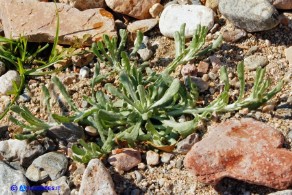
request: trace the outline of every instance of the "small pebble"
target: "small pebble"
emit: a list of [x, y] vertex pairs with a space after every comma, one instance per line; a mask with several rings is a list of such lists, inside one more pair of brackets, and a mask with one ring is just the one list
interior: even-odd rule
[[143, 163], [139, 163], [138, 165], [138, 169], [142, 170], [146, 169], [146, 165]]
[[181, 169], [183, 165], [183, 159], [180, 159], [176, 161], [175, 167], [179, 169]]
[[174, 154], [170, 153], [163, 153], [161, 157], [161, 162], [165, 163], [169, 163], [169, 162], [174, 156]]
[[135, 177], [138, 184], [142, 179], [144, 177], [142, 175], [139, 171], [135, 170], [134, 173], [135, 173]]
[[98, 134], [97, 130], [93, 127], [91, 126], [86, 126], [85, 129], [86, 133], [87, 133], [92, 136], [97, 136]]
[[202, 76], [202, 80], [206, 82], [210, 79], [209, 78], [208, 74], [205, 74]]
[[146, 156], [147, 165], [158, 165], [159, 163], [159, 154], [153, 151], [147, 151]]
[[208, 76], [211, 80], [216, 80], [218, 78], [218, 74], [212, 73], [214, 72], [210, 72], [209, 71]]
[[79, 73], [79, 77], [82, 78], [88, 78], [89, 77], [90, 69], [87, 67], [85, 66], [81, 68]]
[[153, 54], [152, 50], [151, 50], [146, 47], [147, 48], [139, 49], [137, 52], [143, 61], [146, 61], [150, 59], [153, 55]]
[[245, 68], [249, 70], [255, 70], [259, 67], [263, 67], [267, 65], [269, 62], [267, 58], [268, 57], [257, 55], [251, 55], [253, 56], [249, 56], [244, 59]]
[[264, 106], [263, 106], [262, 110], [265, 114], [266, 113], [270, 112], [274, 110], [275, 106], [271, 104], [269, 104]]
[[164, 6], [159, 3], [157, 3], [153, 5], [149, 10], [150, 15], [155, 18], [155, 17], [159, 16], [162, 11], [163, 11], [164, 7]]

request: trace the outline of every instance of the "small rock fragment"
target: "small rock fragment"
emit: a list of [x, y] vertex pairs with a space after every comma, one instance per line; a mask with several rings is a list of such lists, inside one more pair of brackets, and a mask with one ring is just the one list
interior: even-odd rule
[[81, 67], [89, 65], [93, 60], [95, 56], [93, 53], [88, 53], [82, 54], [83, 50], [81, 49], [79, 49], [74, 52], [79, 53], [81, 53], [73, 56], [72, 57], [72, 62], [74, 66]]
[[137, 31], [139, 31], [143, 33], [147, 32], [148, 31], [155, 27], [158, 23], [158, 20], [156, 19], [147, 19], [143, 20], [138, 20], [131, 23], [127, 26], [127, 30], [132, 33], [137, 33]]
[[199, 24], [203, 26], [205, 26], [210, 30], [214, 24], [214, 14], [212, 10], [211, 9], [204, 6], [198, 5], [178, 5], [174, 4], [176, 5], [171, 5], [166, 7], [163, 11], [160, 18], [159, 25], [160, 30], [163, 35], [167, 37], [174, 38], [175, 34], [176, 31], [180, 31], [180, 29], [181, 25], [185, 23], [186, 24], [185, 33], [185, 37], [188, 38], [192, 37], [195, 31], [196, 31]]
[[116, 195], [116, 193], [114, 189], [114, 184], [112, 180], [111, 176], [106, 168], [103, 164], [99, 159], [92, 159], [88, 164], [88, 165], [85, 170], [83, 175], [82, 178], [81, 186], [79, 191], [79, 195], [94, 194], [99, 194]]
[[267, 58], [268, 57], [257, 55], [251, 55], [253, 56], [249, 56], [244, 59], [245, 68], [247, 68], [249, 70], [255, 70], [259, 67], [263, 67], [267, 65], [269, 62]]
[[159, 154], [153, 151], [147, 151], [146, 153], [146, 157], [147, 165], [152, 165], [150, 166], [158, 165], [159, 163]]
[[262, 110], [265, 114], [266, 113], [273, 111], [275, 107], [276, 106], [272, 104], [268, 104], [264, 106], [263, 106]]
[[233, 43], [236, 42], [247, 35], [245, 31], [241, 29], [236, 29], [232, 31], [224, 30], [222, 34], [223, 38], [224, 41]]
[[193, 145], [199, 141], [199, 135], [196, 133], [194, 133], [188, 136], [184, 139], [177, 143], [176, 150], [176, 152], [180, 153], [185, 154], [190, 150]]
[[174, 154], [170, 153], [168, 153], [164, 152], [161, 157], [161, 162], [165, 163], [169, 163], [170, 161], [174, 156]]
[[218, 57], [214, 55], [212, 56], [210, 56], [209, 59], [212, 66], [212, 71], [213, 73], [217, 73], [220, 69], [222, 65], [222, 63]]
[[142, 179], [143, 178], [142, 174], [138, 171], [134, 170], [136, 171], [134, 171], [137, 183], [139, 183]]
[[147, 48], [139, 49], [137, 52], [143, 61], [147, 61], [148, 60], [152, 57], [153, 53], [152, 50], [151, 50], [146, 47]]
[[64, 175], [67, 169], [68, 163], [68, 161], [65, 155], [60, 153], [53, 152], [49, 152], [35, 159], [31, 165], [28, 168], [25, 175], [29, 180], [37, 182], [42, 181], [49, 180], [47, 179], [55, 180], [59, 178]]
[[112, 155], [108, 158], [108, 162], [112, 165], [114, 166], [117, 171], [128, 171], [139, 164], [141, 161], [141, 156], [140, 152], [131, 148], [124, 148], [122, 149], [117, 149], [112, 151]]
[[13, 91], [13, 83], [14, 81], [17, 86], [20, 84], [20, 80], [21, 80], [18, 72], [13, 70], [10, 70], [4, 74], [0, 77], [0, 94], [10, 95], [8, 94]]
[[[202, 92], [206, 91], [209, 87], [209, 84], [206, 82], [201, 78], [193, 76], [190, 77], [192, 83], [193, 83], [197, 86], [199, 91]], [[185, 83], [188, 88], [187, 79], [188, 78], [185, 78]]]
[[87, 67], [85, 66], [81, 68], [79, 73], [79, 77], [82, 78], [88, 78], [89, 77], [90, 69]]
[[155, 18], [155, 17], [159, 16], [162, 11], [163, 11], [164, 7], [164, 6], [159, 3], [157, 3], [153, 5], [149, 10], [150, 15]]
[[205, 6], [210, 8], [215, 11], [218, 9], [219, 2], [218, 1], [220, 0], [206, 0]]
[[183, 77], [190, 76], [196, 76], [197, 74], [197, 69], [195, 65], [193, 64], [187, 63], [189, 64], [183, 65], [183, 66], [181, 70], [181, 73]]
[[201, 62], [198, 64], [198, 76], [202, 76], [202, 75], [207, 73], [209, 68], [209, 63], [203, 61], [199, 61]]
[[86, 133], [87, 133], [92, 136], [97, 136], [98, 134], [97, 130], [93, 127], [91, 126], [86, 126], [85, 129]]

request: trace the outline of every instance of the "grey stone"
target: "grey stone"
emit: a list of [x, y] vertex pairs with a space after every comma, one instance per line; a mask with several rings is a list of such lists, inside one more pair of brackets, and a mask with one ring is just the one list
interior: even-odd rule
[[20, 95], [17, 101], [18, 103], [22, 103], [29, 102], [31, 99], [31, 94], [27, 88], [25, 88], [23, 94]]
[[219, 0], [219, 10], [224, 16], [238, 27], [244, 29], [249, 32], [254, 32], [268, 30], [273, 28], [279, 24], [279, 20], [278, 18], [279, 14], [275, 8], [266, 0], [244, 0], [246, 1], [238, 0], [231, 1], [229, 0]]
[[170, 153], [168, 153], [164, 152], [161, 157], [161, 162], [165, 163], [169, 163], [170, 161], [174, 156], [174, 154]]
[[[29, 184], [24, 176], [21, 171], [15, 170], [5, 163], [1, 161], [0, 162], [0, 193], [4, 195], [25, 195], [32, 194], [31, 191], [25, 192], [20, 191], [18, 190], [21, 185], [29, 186]], [[16, 189], [16, 191], [12, 190], [15, 189]]]
[[37, 141], [33, 141], [29, 143], [26, 141], [17, 140], [9, 139], [10, 140], [1, 141], [0, 144], [0, 157], [2, 156], [4, 159], [10, 162], [15, 161], [20, 161], [21, 165], [25, 167], [27, 167], [31, 164], [34, 159], [45, 152], [44, 148]]
[[25, 175], [29, 180], [37, 182], [41, 181], [45, 181], [49, 179], [54, 180], [58, 179], [59, 178], [64, 175], [67, 169], [68, 163], [68, 161], [65, 155], [60, 153], [53, 152], [49, 152], [35, 159], [31, 165], [28, 168]]
[[137, 184], [138, 183], [142, 180], [143, 176], [142, 175], [139, 171], [136, 170], [134, 171], [135, 175]]
[[72, 123], [63, 123], [63, 124], [53, 127], [48, 130], [48, 135], [54, 138], [61, 139], [59, 140], [64, 140], [68, 142], [76, 142], [76, 141], [84, 136], [84, 132], [83, 128], [76, 124]]
[[244, 59], [245, 68], [249, 70], [255, 70], [259, 67], [263, 67], [267, 65], [269, 62], [267, 58], [268, 57], [257, 55], [251, 55], [253, 56], [249, 56]]
[[152, 50], [151, 50], [146, 47], [147, 48], [139, 49], [137, 52], [140, 56], [143, 61], [147, 61], [148, 60], [152, 57], [153, 53]]
[[19, 85], [21, 80], [18, 72], [13, 70], [10, 70], [4, 74], [0, 77], [0, 94], [10, 95], [8, 94], [13, 91], [13, 83], [14, 81], [16, 85]]
[[114, 184], [112, 180], [111, 176], [106, 168], [103, 164], [99, 159], [92, 159], [88, 164], [88, 165], [85, 170], [83, 175], [82, 178], [81, 186], [79, 191], [79, 195], [91, 194], [106, 195], [116, 195], [116, 193], [114, 189]]
[[87, 67], [85, 66], [81, 68], [79, 73], [79, 77], [82, 78], [88, 78], [89, 77], [90, 69]]
[[[208, 82], [206, 82], [201, 78], [193, 76], [189, 77], [191, 78], [191, 82], [195, 84], [197, 86], [199, 91], [202, 92], [206, 91], [209, 87], [209, 86]], [[185, 78], [185, 83], [187, 83], [187, 78]]]
[[[30, 42], [53, 42], [56, 32], [56, 10], [54, 2], [40, 2], [32, 0], [6, 0], [4, 1], [0, 1], [1, 11], [1, 17], [4, 29], [5, 35], [8, 38], [13, 38], [17, 39], [20, 35], [27, 37]], [[59, 43], [62, 44], [68, 44], [73, 45], [77, 40], [82, 41], [85, 35], [89, 35], [89, 38], [82, 45], [91, 45], [92, 42], [100, 40], [105, 33], [111, 37], [116, 35], [115, 25], [113, 15], [102, 8], [90, 9], [83, 11], [81, 11], [66, 4], [56, 3], [59, 13], [60, 22]]]
[[188, 136], [184, 139], [177, 143], [176, 152], [180, 153], [185, 154], [190, 150], [193, 145], [199, 141], [199, 135], [197, 133], [193, 133], [195, 134], [192, 134]]

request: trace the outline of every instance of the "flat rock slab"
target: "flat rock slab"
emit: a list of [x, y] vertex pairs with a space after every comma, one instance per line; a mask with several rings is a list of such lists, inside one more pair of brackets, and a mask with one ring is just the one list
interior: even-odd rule
[[[0, 14], [6, 38], [12, 38], [16, 39], [21, 35], [27, 37], [30, 42], [53, 42], [55, 37], [57, 22], [55, 3], [39, 2], [35, 0], [0, 0], [0, 5], [1, 7]], [[114, 20], [112, 14], [101, 8], [92, 9], [81, 11], [66, 4], [57, 3], [57, 7], [59, 12], [60, 25], [59, 40], [59, 44], [73, 44], [78, 40], [82, 40], [85, 35], [89, 35], [89, 38], [84, 43], [84, 45], [90, 45], [92, 42], [100, 40], [105, 33], [111, 37], [116, 35]]]
[[276, 189], [287, 189], [292, 183], [292, 152], [283, 148], [281, 148], [284, 141], [283, 135], [278, 131], [261, 122], [258, 122], [252, 119], [246, 119], [236, 120], [234, 119], [220, 124], [212, 128], [207, 136], [201, 141], [195, 144], [185, 158], [185, 165], [197, 178], [201, 182], [213, 185], [216, 185], [219, 181], [225, 177], [233, 178], [257, 185], [262, 185]]

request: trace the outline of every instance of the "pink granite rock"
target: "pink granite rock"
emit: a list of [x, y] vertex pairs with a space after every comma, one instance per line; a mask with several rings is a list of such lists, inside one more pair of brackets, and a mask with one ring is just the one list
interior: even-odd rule
[[138, 165], [141, 161], [141, 155], [139, 151], [129, 148], [124, 148], [122, 149], [117, 149], [112, 151], [113, 155], [108, 158], [108, 162], [112, 165], [114, 166], [117, 171], [127, 171]]
[[[56, 31], [56, 9], [54, 3], [39, 2], [35, 0], [0, 0], [0, 16], [2, 20], [4, 30], [6, 38], [17, 38], [21, 35], [26, 36], [30, 42], [53, 42]], [[57, 3], [57, 7], [59, 11], [60, 24], [59, 43], [62, 44], [74, 44], [78, 39], [82, 40], [85, 35], [90, 36], [84, 44], [85, 45], [89, 45], [94, 41], [100, 40], [105, 33], [111, 37], [116, 35], [114, 20], [112, 14], [101, 8], [92, 9], [81, 11], [66, 4]]]
[[234, 178], [240, 180], [253, 184], [262, 185], [272, 188], [279, 189], [287, 189], [292, 183], [292, 152], [288, 150], [281, 148], [284, 141], [283, 135], [278, 131], [261, 122], [258, 122], [252, 119], [241, 119], [240, 121], [236, 120], [231, 120], [222, 123], [212, 128], [207, 136], [199, 142], [195, 144], [185, 158], [185, 165], [193, 174], [197, 176], [198, 180], [204, 183], [215, 185], [222, 179], [226, 177]]
[[160, 0], [116, 0], [106, 0], [106, 3], [108, 7], [109, 7], [116, 12], [122, 13], [123, 14], [128, 15], [137, 19], [146, 19], [151, 17], [149, 10], [155, 3], [160, 3]]

